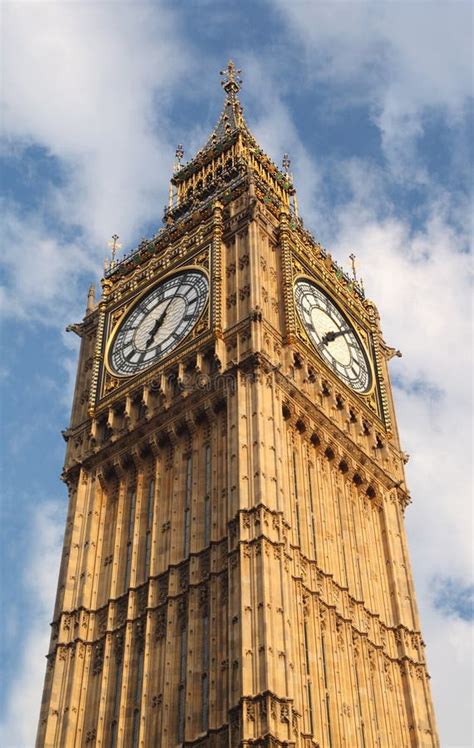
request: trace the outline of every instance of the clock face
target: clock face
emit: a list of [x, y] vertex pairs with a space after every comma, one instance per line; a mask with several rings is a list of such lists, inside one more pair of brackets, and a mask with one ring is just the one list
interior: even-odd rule
[[354, 329], [342, 313], [325, 293], [315, 284], [308, 280], [301, 279], [295, 283], [295, 302], [301, 320], [310, 339], [325, 362], [337, 375], [341, 379], [355, 391], [361, 393], [367, 393], [372, 387], [372, 375], [366, 354]]
[[115, 335], [109, 351], [108, 364], [111, 370], [118, 375], [132, 375], [142, 371], [155, 364], [179, 345], [190, 332], [199, 319], [208, 298], [208, 280], [204, 273], [194, 270], [189, 270], [173, 276], [161, 282], [149, 293], [140, 299], [126, 315]]

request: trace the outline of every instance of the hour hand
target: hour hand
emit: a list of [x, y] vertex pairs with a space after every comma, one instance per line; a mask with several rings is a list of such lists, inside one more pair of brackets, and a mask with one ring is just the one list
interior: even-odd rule
[[148, 334], [148, 338], [145, 344], [145, 347], [148, 348], [152, 345], [155, 336], [157, 332], [162, 325], [166, 316], [166, 309], [160, 316], [160, 317], [156, 319], [153, 326], [150, 330]]

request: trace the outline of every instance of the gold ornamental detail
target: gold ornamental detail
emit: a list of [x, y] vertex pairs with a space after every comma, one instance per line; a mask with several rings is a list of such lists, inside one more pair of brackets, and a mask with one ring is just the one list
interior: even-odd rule
[[99, 315], [97, 327], [96, 343], [92, 368], [91, 381], [89, 395], [89, 406], [88, 410], [90, 417], [94, 414], [97, 398], [97, 394], [99, 377], [104, 334], [105, 327], [106, 307], [106, 294], [107, 288], [104, 283], [104, 291], [102, 299], [99, 304]]
[[213, 207], [214, 222], [211, 255], [211, 300], [212, 308], [211, 310], [213, 331], [217, 337], [222, 337], [222, 274], [221, 259], [222, 247], [223, 225], [223, 204], [216, 200]]
[[285, 320], [285, 331], [287, 342], [290, 343], [296, 332], [296, 319], [293, 292], [293, 274], [291, 252], [289, 240], [289, 231], [288, 214], [285, 210], [280, 213], [280, 240], [282, 259], [283, 283], [284, 310]]

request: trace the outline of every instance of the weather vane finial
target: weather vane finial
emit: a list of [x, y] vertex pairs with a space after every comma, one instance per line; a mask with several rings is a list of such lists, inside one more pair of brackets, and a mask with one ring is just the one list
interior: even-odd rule
[[122, 248], [122, 244], [118, 242], [119, 236], [116, 234], [112, 235], [112, 240], [108, 242], [108, 245], [111, 249], [111, 254], [112, 260], [111, 258], [110, 268], [114, 267], [116, 263], [115, 258], [117, 251]]
[[177, 172], [181, 167], [181, 163], [184, 156], [184, 151], [183, 146], [182, 144], [178, 144], [175, 153], [175, 158], [174, 171]]
[[224, 78], [221, 82], [222, 86], [228, 95], [235, 95], [240, 89], [242, 83], [242, 79], [240, 77], [241, 71], [240, 69], [236, 70], [235, 65], [232, 60], [229, 60], [228, 64], [226, 69], [220, 72], [220, 75], [224, 76]]
[[355, 253], [350, 253], [349, 258], [351, 261], [352, 267], [353, 281], [357, 282], [356, 266], [355, 262], [356, 258]]

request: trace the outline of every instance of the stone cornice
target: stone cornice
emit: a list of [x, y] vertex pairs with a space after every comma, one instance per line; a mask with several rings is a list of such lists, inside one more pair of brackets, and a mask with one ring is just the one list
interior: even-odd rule
[[[334, 443], [338, 444], [339, 462], [344, 459], [350, 464], [354, 463], [361, 472], [367, 472], [387, 490], [396, 488], [398, 496], [404, 506], [410, 502], [408, 494], [404, 491], [398, 479], [378, 464], [375, 459], [358, 445], [301, 391], [293, 381], [277, 367], [268, 357], [261, 353], [255, 353], [247, 356], [238, 363], [234, 363], [221, 373], [223, 389], [213, 392], [198, 392], [188, 394], [185, 398], [178, 396], [175, 402], [166, 409], [158, 412], [148, 420], [143, 420], [133, 430], [121, 432], [113, 442], [109, 441], [98, 449], [90, 449], [84, 453], [80, 463], [86, 469], [91, 470], [103, 460], [110, 460], [115, 455], [129, 451], [138, 441], [144, 447], [147, 439], [153, 432], [162, 431], [165, 439], [166, 432], [185, 418], [184, 413], [191, 410], [200, 411], [211, 397], [211, 407], [219, 407], [227, 395], [225, 390], [226, 378], [235, 378], [240, 374], [253, 375], [260, 370], [264, 374], [273, 374], [276, 382], [285, 396], [282, 405], [286, 403], [294, 412], [291, 422], [295, 428], [299, 418], [303, 424], [309, 418], [314, 424], [313, 430], [317, 433], [323, 452]], [[68, 439], [77, 438], [82, 434], [86, 435], [90, 420], [75, 429], [68, 431]], [[77, 464], [73, 464], [65, 468], [64, 477], [66, 479], [71, 470], [77, 469]], [[234, 334], [242, 328], [240, 324], [233, 329]]]
[[[315, 424], [315, 428], [319, 437], [324, 431], [325, 437], [324, 449], [336, 442], [352, 459], [356, 460], [362, 470], [370, 470], [374, 478], [381, 483], [388, 489], [399, 487], [397, 480], [384, 469], [365, 451], [347, 435], [321, 410], [314, 405], [304, 393], [299, 390], [297, 385], [286, 375], [280, 370], [276, 370], [275, 375], [277, 382], [281, 387], [287, 398], [288, 403], [292, 402], [297, 409], [300, 418], [305, 419], [310, 418]], [[367, 417], [374, 417], [373, 413], [367, 409], [366, 413]], [[294, 422], [299, 419], [295, 415]]]
[[[233, 559], [237, 562], [271, 552], [270, 562], [283, 560], [285, 564], [290, 564], [291, 575], [298, 584], [301, 596], [307, 594], [342, 624], [349, 624], [351, 631], [393, 661], [408, 661], [416, 665], [424, 664], [423, 650], [424, 644], [419, 631], [410, 629], [402, 624], [390, 625], [380, 620], [380, 614], [370, 611], [361, 600], [354, 598], [346, 587], [340, 585], [334, 580], [333, 575], [322, 570], [313, 559], [309, 559], [297, 547], [289, 545], [287, 534], [288, 526], [281, 511], [268, 508], [263, 502], [254, 507], [239, 510], [228, 524], [228, 535], [178, 563], [171, 563], [166, 572], [150, 576], [146, 583], [130, 588], [129, 592], [116, 598], [109, 599], [108, 603], [96, 609], [90, 609], [83, 606], [62, 612], [61, 616], [52, 623], [53, 631], [58, 631], [64, 618], [70, 619], [66, 629], [76, 628], [97, 629], [96, 620], [107, 611], [112, 610], [116, 619], [118, 609], [124, 608], [123, 620], [93, 636], [74, 636], [72, 640], [60, 642], [57, 635], [52, 637], [52, 647], [69, 646], [78, 640], [91, 645], [99, 639], [141, 619], [146, 613], [156, 611], [166, 605], [177, 601], [190, 592], [198, 590], [215, 578], [227, 579], [227, 570]], [[252, 525], [248, 520], [252, 518], [261, 530], [264, 514], [277, 520], [273, 528], [283, 530], [281, 540], [276, 541], [263, 532], [244, 540], [240, 534]], [[135, 614], [128, 615], [131, 608]], [[185, 587], [180, 583], [185, 578]]]

